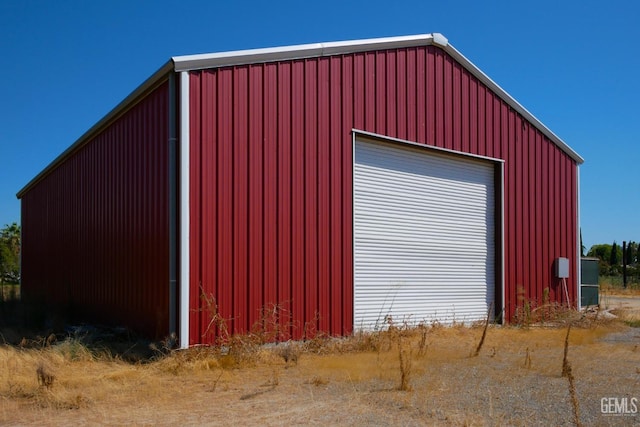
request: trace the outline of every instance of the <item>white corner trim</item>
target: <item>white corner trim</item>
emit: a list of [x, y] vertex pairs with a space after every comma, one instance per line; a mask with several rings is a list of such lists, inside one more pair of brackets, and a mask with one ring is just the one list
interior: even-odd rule
[[189, 301], [190, 297], [189, 246], [189, 230], [190, 226], [189, 197], [190, 185], [189, 181], [190, 131], [189, 125], [190, 121], [189, 96], [189, 72], [180, 72], [180, 108], [179, 169], [179, 250], [179, 280], [180, 308], [179, 312], [180, 332], [179, 336], [180, 348], [189, 348]]
[[500, 231], [500, 277], [501, 299], [500, 316], [502, 325], [507, 323], [505, 319], [506, 311], [506, 303], [505, 299], [506, 293], [506, 281], [505, 272], [506, 268], [505, 249], [505, 164], [503, 162], [499, 164], [500, 182], [500, 225], [499, 223]]
[[582, 309], [581, 303], [582, 299], [581, 269], [581, 224], [580, 201], [580, 167], [576, 165], [576, 211], [577, 233], [577, 242], [576, 265], [577, 298], [577, 302], [576, 306], [578, 310]]

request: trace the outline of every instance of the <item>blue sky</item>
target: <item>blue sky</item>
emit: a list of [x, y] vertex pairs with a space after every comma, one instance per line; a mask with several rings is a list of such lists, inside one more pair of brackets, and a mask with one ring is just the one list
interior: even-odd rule
[[178, 1], [0, 1], [0, 78], [2, 90], [0, 117], [0, 226], [20, 220], [20, 208], [15, 193], [172, 56], [262, 47], [438, 32], [546, 125], [587, 160], [581, 168], [581, 208], [582, 230], [585, 245], [626, 240], [640, 241], [640, 55], [640, 3], [633, 1], [494, 1], [364, 1], [332, 0], [321, 2], [287, 1]]

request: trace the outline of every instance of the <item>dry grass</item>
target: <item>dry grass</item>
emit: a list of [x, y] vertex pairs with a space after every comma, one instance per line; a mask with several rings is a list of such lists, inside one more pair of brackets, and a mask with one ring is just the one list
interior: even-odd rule
[[[531, 326], [524, 328], [489, 325], [444, 327], [393, 328], [377, 333], [358, 333], [349, 338], [318, 337], [303, 343], [286, 342], [276, 345], [258, 345], [255, 336], [230, 337], [226, 346], [194, 348], [160, 354], [145, 363], [129, 363], [105, 353], [96, 353], [74, 339], [30, 347], [0, 346], [0, 424], [37, 425], [99, 424], [120, 425], [231, 425], [336, 424], [347, 425], [535, 425], [614, 424], [621, 421], [640, 422], [640, 418], [607, 418], [600, 415], [600, 397], [636, 397], [640, 362], [640, 332], [619, 321], [598, 320], [594, 328], [590, 319], [572, 326], [570, 336], [564, 327]], [[560, 372], [566, 346], [570, 348], [572, 378], [569, 390]], [[483, 346], [477, 357], [468, 357], [474, 354], [483, 335]], [[573, 398], [582, 411], [574, 418]]]
[[640, 290], [627, 289], [628, 292], [620, 292], [616, 288], [615, 292], [611, 291], [601, 291], [601, 306], [609, 309], [610, 313], [616, 315], [621, 320], [630, 326], [635, 327], [640, 327], [640, 298], [633, 296], [634, 291], [640, 296]]
[[625, 310], [615, 309], [610, 312], [617, 316], [622, 321], [632, 327], [640, 328], [640, 310]]
[[621, 283], [621, 278], [601, 277], [599, 285], [599, 291], [601, 298], [608, 295], [627, 296], [640, 296], [640, 283], [630, 283], [625, 289]]

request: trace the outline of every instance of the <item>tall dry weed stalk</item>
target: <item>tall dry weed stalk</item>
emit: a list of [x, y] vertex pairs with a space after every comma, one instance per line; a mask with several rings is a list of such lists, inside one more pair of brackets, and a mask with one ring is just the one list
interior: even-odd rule
[[516, 323], [521, 326], [528, 327], [531, 323], [531, 303], [526, 296], [526, 292], [524, 286], [518, 286], [516, 293], [517, 305], [516, 309], [515, 316]]
[[490, 319], [490, 314], [493, 308], [493, 303], [491, 303], [489, 308], [487, 312], [486, 319], [482, 335], [474, 354], [474, 357], [479, 355], [485, 340], [489, 323]]
[[596, 309], [596, 312], [594, 317], [591, 323], [591, 328], [595, 328], [597, 324], [597, 322], [601, 309], [600, 305], [598, 305]]
[[220, 315], [217, 302], [213, 295], [205, 293], [201, 284], [201, 292], [202, 308], [199, 310], [208, 312], [209, 322], [203, 334], [203, 337], [211, 333], [217, 336], [219, 340], [225, 340], [229, 338], [230, 334], [227, 325], [227, 319], [226, 319]]
[[525, 359], [524, 366], [524, 367], [528, 369], [531, 369], [532, 365], [532, 360], [530, 354], [530, 350], [527, 346], [526, 351]]
[[420, 339], [418, 345], [418, 356], [423, 357], [426, 353], [426, 351], [428, 346], [427, 342], [427, 338], [428, 328], [423, 325], [419, 325], [418, 329], [420, 333]]
[[[392, 318], [390, 317], [384, 320], [389, 324], [387, 333], [389, 337], [390, 341], [395, 341], [397, 345], [399, 361], [400, 379], [398, 390], [403, 391], [411, 391], [410, 381], [412, 370], [412, 357], [413, 355], [411, 350], [410, 337], [411, 328], [406, 323], [398, 327], [393, 322]], [[405, 343], [405, 338], [408, 338], [409, 342]]]
[[286, 365], [288, 365], [290, 361], [296, 365], [298, 364], [298, 360], [300, 356], [300, 350], [298, 346], [294, 343], [288, 342], [283, 345], [279, 350], [278, 354], [282, 357]]
[[400, 374], [401, 374], [400, 383], [398, 389], [402, 391], [411, 391], [410, 380], [412, 368], [412, 361], [411, 359], [412, 353], [410, 349], [411, 348], [407, 349], [404, 343], [402, 331], [401, 330], [397, 337], [398, 341], [399, 362]]
[[292, 314], [289, 309], [284, 308], [283, 303], [276, 304], [272, 303], [260, 309], [260, 318], [252, 327], [252, 333], [258, 335], [263, 343], [276, 341], [278, 342], [290, 340], [291, 336], [289, 331], [295, 326], [292, 320]]
[[47, 366], [43, 363], [39, 363], [39, 364], [36, 370], [36, 373], [38, 380], [39, 385], [44, 387], [48, 389], [52, 387], [55, 380], [55, 376]]

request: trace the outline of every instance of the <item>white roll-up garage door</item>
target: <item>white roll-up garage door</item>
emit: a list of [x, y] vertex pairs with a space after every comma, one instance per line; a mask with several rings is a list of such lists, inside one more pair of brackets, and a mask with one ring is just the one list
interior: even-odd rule
[[390, 318], [395, 324], [406, 322], [412, 325], [437, 321], [444, 323], [473, 321], [484, 318], [495, 294], [495, 212], [494, 164], [490, 161], [453, 155], [403, 144], [357, 140], [355, 144], [354, 185], [354, 328], [359, 329], [379, 329], [385, 327]]

